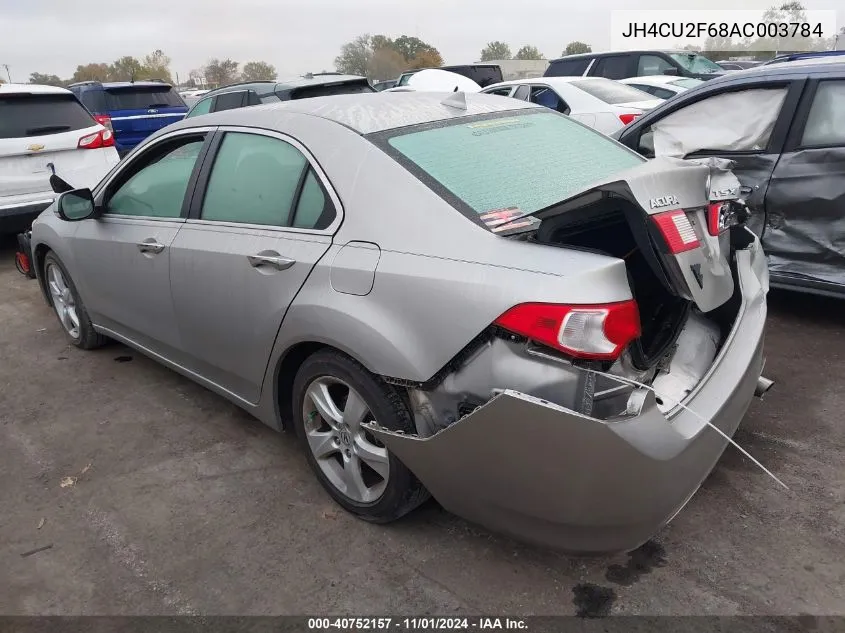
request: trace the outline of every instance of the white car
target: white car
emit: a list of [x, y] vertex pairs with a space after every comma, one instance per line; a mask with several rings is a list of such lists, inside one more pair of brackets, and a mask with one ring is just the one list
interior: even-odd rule
[[613, 80], [599, 77], [543, 77], [502, 82], [487, 87], [481, 92], [520, 99], [542, 105], [567, 115], [605, 134], [610, 134], [630, 123], [646, 111], [658, 105], [663, 101], [647, 93]]
[[660, 99], [665, 100], [685, 91], [704, 83], [704, 81], [700, 79], [667, 75], [654, 75], [648, 76], [632, 77], [620, 80], [620, 82], [626, 84], [650, 94]]
[[55, 195], [48, 180], [54, 173], [75, 188], [93, 188], [119, 161], [112, 131], [98, 123], [70, 91], [59, 87], [17, 84], [0, 84], [0, 233], [24, 231], [36, 216], [54, 201]]

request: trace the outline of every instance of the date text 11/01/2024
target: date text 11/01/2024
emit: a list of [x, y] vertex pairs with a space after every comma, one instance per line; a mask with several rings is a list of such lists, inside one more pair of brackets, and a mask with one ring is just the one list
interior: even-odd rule
[[747, 22], [743, 23], [717, 22], [629, 22], [622, 28], [622, 38], [655, 37], [699, 38], [703, 37], [742, 38], [796, 38], [823, 37], [823, 28], [821, 23], [812, 24], [805, 22]]
[[527, 630], [527, 625], [525, 621], [519, 618], [495, 617], [477, 617], [473, 618], [457, 617], [422, 617], [391, 618], [387, 617], [358, 617], [308, 618], [308, 630], [319, 631], [337, 630], [342, 631], [365, 631], [388, 630], [400, 631], [447, 630]]

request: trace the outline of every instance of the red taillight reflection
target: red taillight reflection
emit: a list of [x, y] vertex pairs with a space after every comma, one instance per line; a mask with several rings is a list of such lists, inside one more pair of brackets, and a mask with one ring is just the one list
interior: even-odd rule
[[625, 113], [617, 115], [619, 119], [624, 125], [628, 125], [641, 115], [641, 113]]

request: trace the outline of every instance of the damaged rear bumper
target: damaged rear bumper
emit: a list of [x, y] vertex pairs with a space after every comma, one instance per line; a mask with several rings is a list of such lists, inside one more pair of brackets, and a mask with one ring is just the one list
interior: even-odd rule
[[754, 395], [763, 364], [763, 338], [768, 280], [765, 260], [758, 245], [737, 253], [737, 271], [743, 299], [737, 319], [713, 366], [684, 403], [699, 415], [679, 407], [662, 414], [653, 393], [643, 390], [634, 414], [615, 420], [596, 419], [519, 392], [505, 391], [451, 426], [427, 438], [395, 433], [377, 426], [371, 429], [388, 448], [408, 466], [447, 510], [490, 529], [545, 546], [582, 553], [630, 550], [642, 544], [679, 512], [709, 474], [728, 443], [701, 419], [706, 419], [730, 436], [735, 432]]

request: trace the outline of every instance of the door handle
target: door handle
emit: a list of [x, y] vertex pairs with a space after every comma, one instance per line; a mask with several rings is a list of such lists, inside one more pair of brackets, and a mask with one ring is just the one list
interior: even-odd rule
[[281, 271], [285, 270], [291, 267], [295, 264], [295, 260], [290, 258], [285, 257], [278, 254], [257, 254], [255, 255], [248, 255], [247, 259], [251, 267], [258, 268], [264, 266], [269, 266]]
[[165, 249], [165, 245], [157, 242], [152, 238], [137, 244], [138, 249], [142, 253], [151, 253], [156, 254], [160, 253]]

